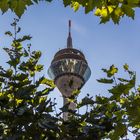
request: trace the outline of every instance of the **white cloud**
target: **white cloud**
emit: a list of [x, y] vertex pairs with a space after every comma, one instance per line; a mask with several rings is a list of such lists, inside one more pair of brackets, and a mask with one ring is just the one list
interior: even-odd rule
[[[88, 30], [82, 23], [75, 21], [72, 19], [71, 18], [72, 29], [73, 31], [79, 34], [85, 36], [83, 35], [87, 35]], [[67, 24], [69, 19], [67, 18], [66, 18], [61, 21], [63, 25], [66, 25]]]
[[86, 27], [85, 27], [81, 24], [77, 22], [73, 21], [72, 22], [72, 30], [73, 30], [78, 33], [82, 35], [86, 35], [88, 30], [87, 29]]

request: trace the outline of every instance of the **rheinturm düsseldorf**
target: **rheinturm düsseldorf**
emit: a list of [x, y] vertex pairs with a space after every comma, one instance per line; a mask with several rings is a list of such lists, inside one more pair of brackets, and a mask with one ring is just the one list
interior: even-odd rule
[[[71, 22], [69, 19], [69, 25], [67, 43], [67, 47], [58, 51], [54, 56], [54, 57], [48, 70], [48, 75], [49, 73], [50, 78], [54, 80], [55, 84], [61, 93], [63, 97], [64, 103], [65, 105], [67, 102], [67, 98], [70, 97], [75, 90], [80, 90], [84, 85], [90, 77], [91, 73], [91, 71], [88, 65], [88, 63], [83, 53], [73, 47], [71, 32]], [[63, 116], [64, 120], [67, 120], [68, 118], [68, 113], [64, 113]], [[71, 104], [71, 105], [73, 109], [75, 108], [74, 104]]]

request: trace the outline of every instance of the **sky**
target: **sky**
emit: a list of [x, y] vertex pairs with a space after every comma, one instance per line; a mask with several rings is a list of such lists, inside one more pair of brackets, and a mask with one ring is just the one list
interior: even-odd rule
[[[58, 50], [66, 47], [66, 41], [68, 33], [68, 20], [71, 19], [72, 23], [72, 32], [73, 44], [74, 48], [81, 50], [85, 55], [92, 73], [90, 78], [84, 86], [81, 91], [79, 99], [80, 98], [84, 97], [88, 92], [91, 96], [100, 95], [108, 96], [107, 88], [109, 87], [98, 83], [97, 79], [105, 77], [105, 74], [100, 70], [103, 68], [107, 68], [113, 64], [119, 68], [119, 72], [120, 76], [125, 76], [124, 71], [122, 68], [123, 64], [127, 63], [137, 74], [137, 84], [139, 84], [140, 76], [140, 62], [139, 64], [140, 56], [140, 36], [139, 38], [140, 30], [140, 16], [139, 14], [140, 10], [137, 9], [136, 12], [135, 20], [131, 20], [129, 17], [124, 17], [121, 21], [119, 25], [114, 25], [112, 21], [105, 24], [99, 24], [100, 21], [98, 17], [94, 16], [92, 12], [85, 14], [82, 8], [76, 13], [69, 7], [64, 8], [64, 7], [61, 1], [56, 1], [49, 4], [41, 2], [40, 4], [29, 7], [25, 13], [20, 20], [19, 24], [22, 29], [22, 34], [29, 34], [33, 37], [31, 41], [32, 46], [32, 50], [41, 50], [43, 53], [40, 62], [46, 66], [42, 74], [48, 77], [47, 72], [54, 55]], [[16, 16], [10, 11], [3, 15], [0, 14], [0, 48], [1, 54], [0, 65], [4, 66], [8, 58], [2, 50], [3, 46], [9, 45], [9, 39], [4, 36], [4, 32], [11, 29], [10, 24]], [[53, 98], [57, 98], [58, 107], [62, 107], [62, 97], [60, 93], [57, 88], [49, 95]]]

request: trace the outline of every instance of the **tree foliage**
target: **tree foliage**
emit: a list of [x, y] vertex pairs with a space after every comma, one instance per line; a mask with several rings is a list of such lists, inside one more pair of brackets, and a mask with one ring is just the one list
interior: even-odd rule
[[[36, 77], [37, 73], [41, 72], [43, 69], [43, 65], [37, 63], [41, 56], [41, 51], [31, 51], [31, 46], [29, 43], [25, 49], [21, 43], [31, 39], [31, 36], [24, 36], [20, 38], [16, 38], [21, 29], [17, 25], [18, 20], [16, 19], [11, 25], [15, 28], [15, 33], [8, 31], [5, 34], [13, 38], [13, 41], [10, 48], [4, 48], [9, 57], [7, 63], [10, 67], [8, 69], [4, 69], [1, 65], [0, 70], [0, 133], [1, 139], [7, 139], [11, 140], [22, 139], [43, 139], [45, 133], [51, 133], [51, 130], [57, 129], [57, 119], [52, 117], [49, 113], [52, 112], [54, 104], [51, 100], [47, 98], [48, 93], [53, 90], [54, 86], [53, 81], [49, 80], [43, 76], [38, 79]], [[51, 129], [44, 129], [45, 126], [49, 127]], [[52, 124], [51, 126], [48, 124]]]
[[[85, 13], [93, 12], [95, 16], [99, 16], [100, 18], [100, 23], [105, 23], [110, 20], [111, 20], [116, 24], [118, 24], [121, 18], [125, 16], [127, 16], [133, 19], [134, 19], [135, 15], [135, 9], [140, 7], [140, 0], [64, 0], [62, 1], [65, 7], [68, 6], [69, 6], [75, 10], [73, 11], [77, 11], [80, 7], [83, 7], [85, 9]], [[4, 13], [10, 9], [12, 11], [19, 17], [21, 17], [24, 12], [27, 8], [27, 7], [40, 2], [41, 1], [51, 2], [53, 0], [0, 0], [0, 8], [3, 13]]]
[[[127, 138], [128, 132], [133, 134], [135, 136], [136, 140], [140, 140], [140, 87], [136, 88], [135, 84], [136, 78], [136, 73], [130, 70], [128, 65], [126, 63], [123, 67], [125, 72], [128, 76], [128, 78], [121, 78], [117, 76], [118, 70], [113, 64], [109, 69], [102, 69], [105, 74], [106, 72], [106, 77], [98, 80], [99, 83], [104, 84], [110, 84], [112, 88], [108, 90], [108, 97], [102, 96], [96, 96], [96, 98], [91, 97], [89, 94], [80, 101], [78, 103], [77, 98], [80, 92], [77, 90], [73, 92], [72, 96], [68, 98], [68, 103], [61, 108], [59, 112], [56, 111], [56, 102], [48, 98], [48, 94], [54, 89], [55, 85], [52, 81], [43, 76], [37, 79], [39, 73], [43, 70], [43, 65], [39, 64], [38, 62], [41, 56], [41, 51], [31, 51], [31, 45], [23, 46], [24, 43], [32, 38], [26, 35], [17, 39], [17, 36], [21, 29], [17, 25], [18, 20], [16, 18], [15, 21], [10, 25], [15, 29], [15, 33], [8, 31], [5, 34], [13, 38], [13, 40], [10, 47], [4, 49], [10, 58], [7, 62], [9, 68], [6, 69], [1, 66], [0, 69], [0, 139], [7, 140], [46, 140], [44, 139], [53, 140], [96, 140], [105, 139], [118, 140], [121, 138]], [[69, 112], [69, 119], [66, 121], [63, 120], [62, 115], [63, 112]], [[76, 106], [76, 110], [71, 110], [68, 105], [72, 102], [75, 102]], [[82, 110], [85, 112], [82, 113], [78, 110]]]

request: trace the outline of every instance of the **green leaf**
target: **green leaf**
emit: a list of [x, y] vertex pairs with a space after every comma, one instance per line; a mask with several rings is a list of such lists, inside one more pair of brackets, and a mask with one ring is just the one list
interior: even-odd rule
[[72, 94], [74, 97], [79, 95], [80, 94], [80, 90], [74, 90], [72, 93]]
[[133, 19], [134, 19], [135, 13], [134, 9], [128, 5], [122, 5], [122, 9], [123, 11], [127, 16], [132, 18]]
[[35, 70], [38, 72], [42, 71], [43, 69], [43, 65], [38, 64], [38, 65], [35, 66]]
[[118, 72], [118, 68], [116, 68], [113, 64], [110, 68], [109, 73], [108, 71], [108, 75], [109, 77], [114, 75], [114, 74]]
[[79, 108], [86, 105], [93, 105], [95, 103], [93, 99], [91, 98], [93, 97], [88, 98], [90, 97], [84, 97], [80, 103], [79, 103], [77, 108]]
[[14, 78], [15, 80], [24, 81], [24, 80], [29, 78], [27, 77], [30, 75], [22, 73], [18, 73]]
[[113, 79], [109, 79], [104, 78], [97, 80], [98, 82], [107, 84], [111, 84], [115, 81]]
[[129, 68], [128, 64], [124, 64], [126, 65], [123, 65], [123, 67], [127, 72], [129, 69]]
[[122, 78], [118, 78], [119, 81], [124, 82], [128, 82], [131, 81], [123, 78]]
[[21, 17], [24, 12], [26, 9], [26, 1], [20, 0], [12, 0], [10, 4], [11, 4], [10, 7], [11, 5], [11, 10], [15, 12], [18, 17]]
[[24, 36], [23, 37], [16, 40], [18, 42], [22, 42], [27, 40], [31, 40], [32, 37], [30, 35], [26, 36], [28, 35]]
[[37, 59], [39, 59], [41, 57], [42, 53], [39, 51], [33, 51], [32, 54], [32, 58]]
[[4, 33], [6, 34], [5, 35], [13, 36], [11, 35], [13, 34], [9, 31], [8, 31]]
[[111, 77], [115, 75], [115, 72], [116, 74], [118, 72], [118, 68], [117, 68], [113, 65], [111, 66], [110, 67], [107, 71], [107, 69], [101, 69], [104, 70], [102, 71], [106, 73], [108, 77]]
[[95, 102], [99, 104], [105, 104], [109, 102], [109, 99], [105, 97], [97, 96], [96, 97], [96, 101]]
[[7, 63], [11, 66], [16, 67], [20, 62], [21, 61], [17, 58], [15, 59], [9, 60]]
[[96, 16], [100, 16], [101, 14], [101, 9], [97, 8], [94, 13]]
[[135, 74], [132, 79], [126, 84], [121, 83], [116, 86], [115, 86], [111, 89], [108, 91], [113, 94], [114, 94], [114, 97], [120, 97], [120, 95], [124, 94], [128, 94], [131, 89], [135, 87], [135, 83], [136, 79]]
[[86, 14], [93, 10], [95, 7], [95, 2], [92, 0], [88, 0], [88, 1], [85, 7], [85, 12]]
[[[39, 105], [37, 108], [37, 110], [40, 114], [41, 113], [47, 109], [46, 106], [51, 102], [50, 98], [48, 101], [46, 101], [47, 97], [41, 97]], [[51, 112], [52, 111], [52, 107], [53, 106], [47, 106], [51, 108], [51, 109], [48, 110], [48, 112]], [[42, 99], [42, 100], [41, 101], [41, 99]]]
[[29, 6], [33, 4], [32, 0], [23, 0], [27, 3], [25, 4]]
[[13, 73], [13, 70], [11, 69], [9, 69], [6, 71], [6, 75], [9, 77], [11, 77]]
[[127, 0], [129, 6], [134, 7], [138, 6], [140, 1], [138, 0], [132, 0], [134, 1], [130, 0]]
[[118, 136], [122, 137], [123, 136], [127, 133], [127, 129], [125, 124], [122, 124], [121, 123], [117, 124], [117, 126], [115, 128], [115, 135]]
[[75, 12], [80, 8], [80, 4], [77, 2], [72, 2], [71, 6], [74, 10]]
[[106, 17], [108, 16], [108, 12], [107, 8], [102, 8], [101, 11], [101, 17], [105, 18]]
[[0, 0], [0, 8], [3, 13], [5, 13], [9, 8], [9, 6], [8, 1], [10, 0]]
[[43, 84], [49, 86], [53, 88], [55, 87], [55, 85], [53, 81], [48, 79], [44, 77], [41, 77], [38, 82], [41, 84]]
[[64, 7], [65, 6], [71, 5], [72, 1], [70, 0], [63, 0]]
[[23, 54], [24, 57], [28, 57], [29, 55], [29, 53], [25, 48]]
[[120, 16], [116, 16], [113, 12], [111, 15], [112, 20], [115, 24], [119, 24], [120, 20]]
[[18, 50], [21, 50], [22, 46], [20, 42], [14, 41], [13, 40], [12, 47], [14, 47]]

